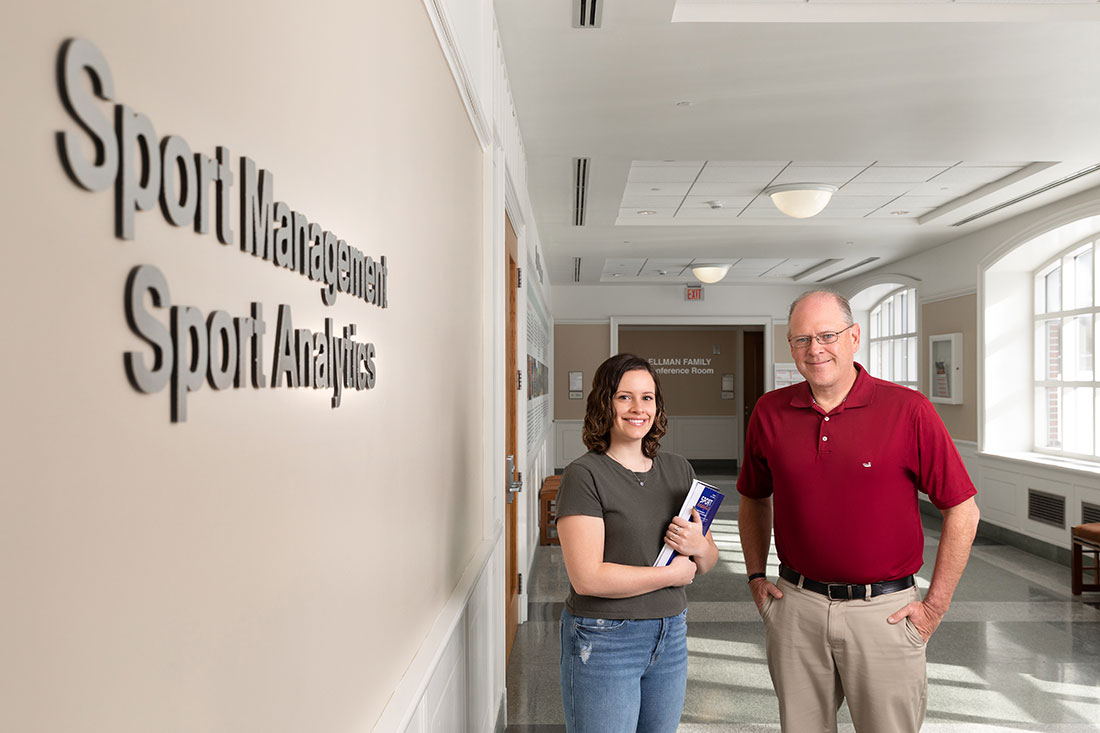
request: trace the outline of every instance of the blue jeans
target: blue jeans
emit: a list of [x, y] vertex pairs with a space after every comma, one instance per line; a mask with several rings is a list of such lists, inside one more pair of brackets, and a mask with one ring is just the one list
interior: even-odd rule
[[677, 729], [684, 704], [687, 675], [686, 611], [668, 618], [630, 620], [575, 617], [564, 609], [561, 618], [561, 685], [567, 732], [572, 733], [672, 733]]

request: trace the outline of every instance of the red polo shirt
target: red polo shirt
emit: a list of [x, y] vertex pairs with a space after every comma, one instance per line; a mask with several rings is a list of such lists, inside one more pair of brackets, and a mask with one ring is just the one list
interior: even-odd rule
[[780, 562], [810, 578], [825, 582], [867, 583], [900, 578], [916, 572], [922, 567], [923, 537], [916, 492], [925, 492], [936, 507], [943, 509], [957, 505], [977, 493], [950, 436], [929, 400], [914, 390], [869, 376], [857, 363], [858, 376], [844, 402], [827, 414], [814, 402], [807, 382], [767, 393], [757, 403], [747, 428], [745, 458], [737, 486], [739, 493], [752, 498], [773, 497], [775, 541]]

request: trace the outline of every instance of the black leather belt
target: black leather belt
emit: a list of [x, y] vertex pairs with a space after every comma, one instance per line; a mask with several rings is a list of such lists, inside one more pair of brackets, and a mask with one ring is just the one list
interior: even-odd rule
[[870, 598], [907, 589], [914, 586], [915, 580], [913, 575], [908, 576], [894, 580], [864, 584], [834, 584], [824, 583], [807, 578], [795, 571], [781, 564], [779, 571], [779, 575], [788, 581], [797, 585], [801, 581], [801, 588], [827, 596], [831, 600], [845, 600], [862, 599], [866, 597], [867, 588], [870, 587]]

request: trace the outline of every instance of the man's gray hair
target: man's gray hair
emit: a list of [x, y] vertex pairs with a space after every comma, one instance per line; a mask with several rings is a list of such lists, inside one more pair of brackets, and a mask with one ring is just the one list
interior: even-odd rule
[[819, 289], [804, 292], [791, 303], [788, 313], [788, 321], [789, 323], [795, 309], [801, 302], [810, 297], [818, 295], [827, 295], [832, 297], [840, 308], [842, 312], [842, 317], [846, 326], [851, 326], [854, 322], [851, 307], [849, 301], [839, 293], [835, 291], [827, 289]]

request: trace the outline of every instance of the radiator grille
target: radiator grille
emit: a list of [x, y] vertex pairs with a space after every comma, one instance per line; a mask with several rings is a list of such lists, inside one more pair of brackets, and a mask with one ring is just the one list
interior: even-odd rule
[[1088, 502], [1082, 502], [1081, 509], [1082, 523], [1086, 524], [1100, 522], [1100, 505], [1093, 504]]
[[1034, 521], [1065, 529], [1065, 498], [1061, 496], [1028, 488], [1028, 518]]

